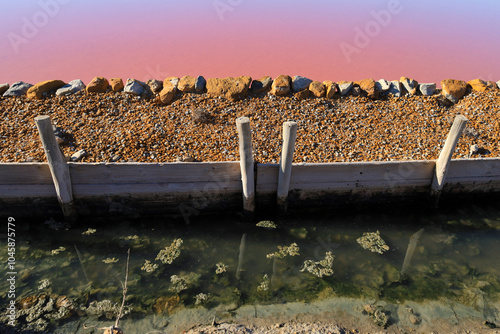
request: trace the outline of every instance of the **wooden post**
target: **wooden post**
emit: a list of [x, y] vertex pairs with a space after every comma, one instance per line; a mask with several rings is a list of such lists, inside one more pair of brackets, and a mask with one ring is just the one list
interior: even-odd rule
[[250, 126], [250, 121], [248, 117], [238, 117], [236, 120], [237, 128], [239, 136], [239, 145], [240, 163], [241, 175], [243, 190], [243, 196], [244, 200], [243, 205], [245, 211], [254, 212], [255, 208], [255, 190], [254, 171], [254, 167], [251, 131]]
[[444, 185], [449, 165], [450, 162], [460, 136], [465, 129], [468, 120], [465, 116], [457, 115], [454, 120], [453, 124], [445, 142], [444, 146], [436, 162], [435, 170], [431, 186], [431, 200], [433, 205], [437, 206], [439, 201], [440, 195]]
[[72, 188], [69, 167], [66, 162], [66, 160], [56, 140], [50, 118], [48, 115], [34, 117], [47, 159], [54, 184], [60, 206], [66, 219], [70, 221], [76, 220], [76, 210], [73, 201]]
[[282, 152], [280, 162], [279, 175], [277, 195], [277, 199], [278, 207], [283, 211], [287, 212], [287, 203], [293, 158], [294, 149], [294, 145], [296, 140], [297, 132], [297, 122], [284, 122], [283, 125], [283, 141]]

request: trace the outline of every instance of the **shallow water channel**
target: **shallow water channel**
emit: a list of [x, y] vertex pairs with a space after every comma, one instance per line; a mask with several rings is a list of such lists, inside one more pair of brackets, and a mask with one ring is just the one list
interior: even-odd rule
[[[282, 216], [266, 216], [250, 219], [234, 214], [214, 216], [195, 215], [186, 220], [181, 217], [86, 219], [71, 227], [54, 219], [17, 220], [16, 271], [16, 296], [18, 311], [18, 327], [67, 333], [97, 333], [103, 331], [82, 326], [108, 326], [114, 323], [117, 308], [121, 303], [128, 248], [130, 253], [127, 295], [121, 327], [125, 329], [127, 324], [141, 323], [144, 331], [174, 332], [179, 326], [210, 322], [212, 318], [228, 321], [245, 307], [271, 305], [308, 305], [319, 301], [360, 300], [362, 304], [383, 305], [405, 305], [437, 301], [470, 309], [469, 315], [489, 324], [498, 324], [500, 299], [500, 210], [489, 204], [443, 208], [430, 212], [423, 210], [392, 212], [320, 212]], [[378, 232], [387, 247], [379, 253], [364, 249], [357, 241], [365, 232]], [[8, 305], [8, 282], [4, 279], [0, 284], [2, 305]], [[394, 312], [385, 311], [389, 326], [403, 320]], [[422, 308], [410, 325], [417, 326], [428, 318]], [[298, 248], [292, 257], [277, 246], [289, 246], [295, 243]], [[257, 222], [271, 219], [277, 228], [257, 227]], [[306, 260], [321, 271], [302, 270]], [[335, 257], [331, 267], [325, 259], [328, 251]], [[0, 251], [1, 259], [7, 259], [7, 250], [4, 246]], [[368, 312], [358, 308], [360, 315]]]

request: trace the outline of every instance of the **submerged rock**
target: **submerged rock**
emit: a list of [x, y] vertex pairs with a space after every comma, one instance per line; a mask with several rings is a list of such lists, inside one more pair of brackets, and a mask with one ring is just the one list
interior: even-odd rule
[[364, 235], [356, 240], [356, 241], [365, 249], [381, 254], [389, 250], [389, 247], [385, 242], [380, 236], [380, 232], [378, 230], [375, 232], [366, 232], [362, 234]]

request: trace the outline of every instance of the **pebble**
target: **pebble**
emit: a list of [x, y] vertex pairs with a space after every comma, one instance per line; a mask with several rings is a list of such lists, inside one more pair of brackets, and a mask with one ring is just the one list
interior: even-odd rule
[[33, 86], [29, 88], [26, 94], [28, 98], [35, 99], [41, 99], [52, 93], [56, 91], [60, 88], [66, 85], [66, 83], [60, 80], [50, 80], [46, 81], [40, 82]]
[[267, 92], [271, 87], [273, 81], [271, 77], [269, 76], [264, 76], [257, 80], [253, 80], [250, 87], [250, 91], [253, 93], [258, 93]]
[[[292, 96], [256, 95], [250, 94], [244, 99], [232, 102], [222, 98], [213, 98], [205, 94], [177, 94], [174, 102], [169, 105], [156, 104], [155, 99], [138, 97], [111, 91], [106, 93], [89, 95], [83, 90], [72, 95], [54, 96], [41, 100], [32, 100], [22, 97], [0, 98], [1, 132], [0, 162], [46, 161], [34, 121], [35, 117], [50, 110], [53, 123], [64, 130], [66, 142], [60, 146], [67, 157], [83, 149], [88, 153], [78, 161], [87, 162], [110, 162], [115, 155], [123, 157], [118, 161], [155, 162], [173, 162], [180, 158], [190, 156], [196, 161], [235, 161], [239, 160], [237, 131], [235, 121], [238, 116], [250, 117], [255, 161], [262, 163], [279, 162], [282, 143], [281, 133], [283, 122], [293, 120], [299, 124], [294, 153], [294, 162], [339, 162], [362, 161], [415, 160], [437, 159], [454, 118], [458, 114], [468, 117], [467, 132], [478, 136], [462, 135], [452, 158], [467, 158], [471, 146], [476, 144], [487, 153], [481, 157], [500, 157], [500, 122], [498, 118], [500, 107], [500, 90], [469, 93], [452, 106], [441, 104], [442, 95], [389, 97], [379, 100], [372, 100], [365, 97], [341, 96], [337, 94], [332, 98], [312, 98], [299, 101]], [[209, 122], [197, 122], [190, 112], [198, 108], [206, 109]]]
[[9, 88], [10, 87], [8, 83], [3, 83], [5, 84], [0, 84], [0, 96], [2, 96]]
[[401, 83], [409, 94], [412, 95], [416, 95], [418, 87], [418, 83], [416, 80], [405, 77], [401, 77], [400, 80]]
[[147, 85], [150, 87], [151, 91], [155, 94], [159, 93], [163, 88], [163, 82], [155, 79], [151, 79], [147, 81]]
[[446, 80], [441, 81], [442, 92], [443, 96], [444, 96], [453, 103], [457, 103], [465, 94], [467, 90], [467, 83], [463, 81], [459, 80], [450, 79], [446, 79]]
[[71, 81], [67, 84], [57, 90], [56, 92], [56, 96], [73, 94], [81, 90], [85, 89], [85, 85], [82, 80], [78, 79], [77, 80], [73, 80]]
[[419, 84], [419, 89], [422, 95], [429, 96], [433, 95], [436, 90], [436, 84], [434, 83], [421, 83], [423, 84]]
[[135, 95], [139, 95], [143, 94], [144, 90], [144, 87], [146, 84], [135, 79], [132, 79], [128, 78], [125, 86], [123, 90], [126, 94], [127, 93]]
[[195, 89], [196, 93], [202, 93], [205, 91], [206, 85], [206, 81], [204, 77], [202, 76], [198, 76], [196, 79], [195, 85]]
[[104, 93], [106, 92], [109, 85], [109, 83], [107, 79], [102, 77], [96, 77], [87, 85], [86, 89], [87, 93]]
[[123, 80], [120, 78], [112, 78], [110, 79], [110, 83], [111, 89], [115, 92], [119, 92], [123, 91], [124, 87]]
[[389, 90], [391, 85], [391, 83], [385, 79], [380, 79], [376, 82], [376, 86], [377, 90], [383, 93]]
[[353, 87], [353, 82], [341, 81], [337, 83], [338, 89], [341, 95], [344, 96], [348, 94], [351, 90]]
[[312, 82], [313, 80], [310, 79], [302, 76], [294, 76], [292, 79], [292, 88], [293, 92], [299, 92], [304, 90], [307, 89]]
[[279, 75], [273, 82], [271, 88], [271, 93], [275, 96], [284, 96], [290, 93], [291, 87], [291, 78], [287, 75]]
[[72, 153], [70, 160], [74, 162], [79, 161], [86, 155], [86, 151], [84, 150], [80, 150], [73, 154]]
[[27, 91], [34, 85], [21, 81], [13, 84], [7, 89], [3, 95], [3, 97], [9, 97], [22, 96], [26, 95]]
[[396, 81], [391, 81], [389, 91], [388, 89], [388, 93], [389, 93], [396, 97], [400, 97], [401, 95], [401, 85], [400, 81], [398, 81], [394, 80]]

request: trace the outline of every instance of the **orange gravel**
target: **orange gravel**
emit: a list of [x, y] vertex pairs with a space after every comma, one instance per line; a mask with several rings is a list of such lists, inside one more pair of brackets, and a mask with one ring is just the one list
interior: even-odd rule
[[[484, 157], [500, 157], [500, 90], [487, 92], [472, 92], [453, 105], [446, 105], [440, 96], [407, 96], [399, 98], [390, 97], [380, 100], [349, 96], [335, 99], [315, 98], [300, 101], [293, 97], [277, 97], [267, 94], [251, 95], [238, 102], [231, 102], [221, 98], [211, 98], [206, 94], [178, 94], [174, 103], [168, 106], [156, 105], [153, 100], [115, 92], [88, 95], [83, 91], [70, 96], [50, 97], [44, 100], [30, 100], [25, 97], [11, 98], [0, 98], [0, 112], [2, 119], [0, 126], [0, 162], [46, 161], [34, 120], [34, 116], [48, 114], [55, 125], [63, 130], [65, 142], [61, 146], [67, 157], [83, 148], [88, 154], [80, 161], [91, 162], [127, 161], [148, 162], [199, 161], [238, 161], [238, 139], [235, 121], [238, 116], [250, 116], [253, 137], [254, 155], [257, 162], [278, 163], [282, 141], [282, 122], [292, 120], [298, 122], [298, 132], [294, 158], [294, 162], [315, 162], [411, 160], [436, 159], [445, 140], [455, 115], [462, 114], [469, 119], [466, 131], [460, 140], [454, 158], [468, 157], [470, 145], [478, 144]], [[198, 108], [205, 108], [204, 122], [197, 122], [193, 112]]]

